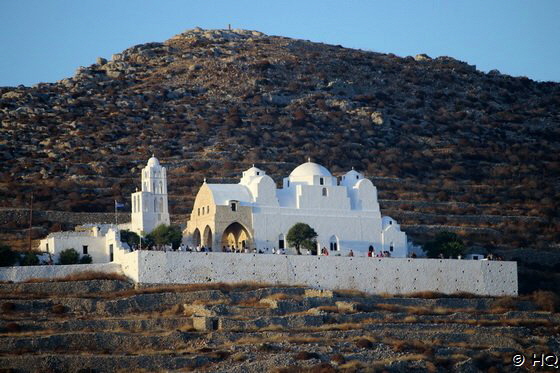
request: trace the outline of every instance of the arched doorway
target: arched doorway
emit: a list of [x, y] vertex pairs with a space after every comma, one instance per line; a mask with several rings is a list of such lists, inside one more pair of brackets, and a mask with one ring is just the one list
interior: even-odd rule
[[211, 228], [208, 226], [206, 226], [202, 237], [202, 245], [207, 249], [212, 247], [213, 237]]
[[200, 232], [198, 228], [196, 228], [192, 235], [192, 243], [194, 247], [201, 245], [201, 236]]
[[278, 249], [285, 249], [285, 238], [284, 234], [280, 234], [279, 236], [278, 243]]
[[339, 246], [338, 239], [334, 234], [330, 239], [330, 251], [337, 251], [339, 250]]
[[236, 249], [240, 249], [251, 248], [251, 240], [250, 235], [248, 231], [244, 226], [237, 222], [233, 222], [224, 231], [222, 235], [221, 242], [222, 247], [228, 247]]

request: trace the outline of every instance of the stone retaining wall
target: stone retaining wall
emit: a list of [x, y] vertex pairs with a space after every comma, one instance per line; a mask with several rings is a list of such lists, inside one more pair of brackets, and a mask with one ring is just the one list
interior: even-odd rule
[[[63, 223], [79, 224], [96, 223], [100, 224], [107, 223], [115, 223], [115, 213], [88, 213], [42, 210], [33, 210], [33, 222], [43, 221], [47, 221]], [[0, 226], [11, 222], [15, 222], [19, 224], [29, 224], [29, 209], [0, 209]], [[131, 217], [130, 213], [122, 213], [118, 213], [118, 223], [126, 223], [131, 221]]]
[[19, 266], [0, 268], [0, 281], [5, 282], [22, 282], [31, 279], [41, 278], [42, 279], [52, 279], [65, 277], [72, 274], [91, 271], [122, 274], [121, 265], [116, 263], [105, 263], [101, 264], [88, 264], [66, 265], [53, 265], [31, 266]]
[[147, 284], [160, 284], [226, 282], [232, 283], [249, 281], [271, 284], [300, 285], [323, 289], [353, 289], [373, 293], [405, 294], [423, 291], [432, 291], [450, 294], [461, 292], [492, 296], [507, 295], [518, 295], [517, 262], [438, 259], [426, 259], [306, 256], [258, 254], [137, 251], [124, 254], [117, 259], [123, 264], [123, 272], [137, 282]]

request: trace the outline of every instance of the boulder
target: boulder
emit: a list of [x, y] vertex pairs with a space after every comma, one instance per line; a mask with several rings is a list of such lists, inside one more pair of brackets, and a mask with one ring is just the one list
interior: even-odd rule
[[423, 61], [430, 61], [433, 59], [426, 54], [417, 54], [414, 58], [415, 60], [420, 62]]
[[373, 124], [380, 125], [381, 125], [384, 123], [384, 119], [382, 113], [377, 111], [371, 114], [371, 119]]

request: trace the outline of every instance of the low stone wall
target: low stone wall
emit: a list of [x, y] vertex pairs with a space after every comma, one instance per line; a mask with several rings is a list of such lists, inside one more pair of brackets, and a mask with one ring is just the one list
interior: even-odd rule
[[492, 296], [507, 295], [518, 295], [517, 262], [438, 259], [426, 259], [304, 256], [257, 254], [136, 251], [123, 255], [118, 259], [123, 265], [123, 273], [140, 283], [149, 284], [203, 283], [214, 282], [244, 282], [248, 281], [274, 284], [301, 285], [322, 289], [353, 289], [373, 293], [404, 294], [423, 291], [432, 291], [450, 294], [461, 292]]
[[0, 268], [0, 281], [5, 282], [22, 282], [31, 279], [41, 278], [42, 279], [52, 279], [65, 277], [69, 275], [85, 272], [93, 271], [97, 272], [114, 273], [122, 274], [121, 265], [116, 263], [104, 263], [102, 264], [88, 264], [66, 265], [53, 265], [31, 266], [20, 266]]
[[[100, 224], [107, 223], [107, 224], [115, 222], [115, 213], [96, 213], [74, 212], [43, 210], [34, 210], [32, 218], [34, 222], [41, 221], [48, 221], [61, 223], [80, 224], [95, 223]], [[29, 209], [4, 208], [0, 208], [0, 226], [11, 222], [15, 222], [19, 224], [28, 224], [29, 220]], [[131, 221], [131, 213], [118, 212], [118, 219], [119, 223], [126, 223]]]

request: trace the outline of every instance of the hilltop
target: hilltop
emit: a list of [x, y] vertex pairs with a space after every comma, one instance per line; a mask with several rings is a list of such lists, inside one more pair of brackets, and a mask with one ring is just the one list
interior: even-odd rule
[[[352, 167], [365, 172], [378, 187], [382, 211], [398, 219], [412, 238], [421, 241], [441, 229], [458, 231], [469, 243], [492, 248], [527, 247], [557, 250], [560, 239], [559, 196], [560, 84], [504, 75], [497, 71], [481, 72], [476, 67], [449, 57], [403, 57], [263, 34], [258, 31], [192, 29], [165, 41], [138, 45], [78, 70], [74, 76], [55, 83], [0, 88], [0, 196], [3, 207], [26, 207], [32, 190], [36, 209], [76, 212], [111, 212], [114, 199], [126, 201], [139, 183], [139, 170], [153, 152], [169, 170], [170, 211], [178, 222], [183, 224], [204, 176], [215, 181], [233, 181], [254, 162], [278, 182], [308, 156], [340, 175]], [[2, 225], [2, 239], [13, 238], [27, 223], [10, 221]], [[40, 220], [34, 235], [35, 239], [62, 226]]]

